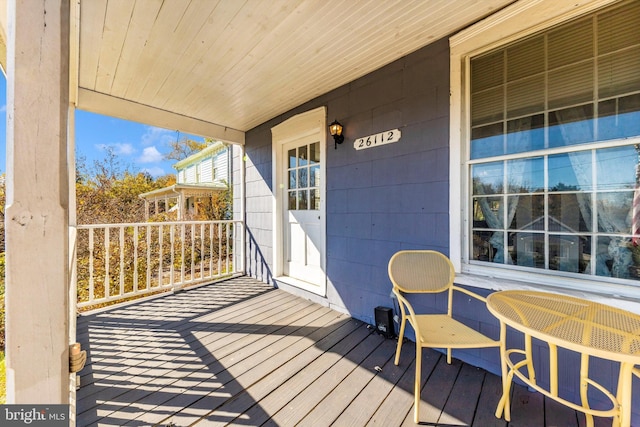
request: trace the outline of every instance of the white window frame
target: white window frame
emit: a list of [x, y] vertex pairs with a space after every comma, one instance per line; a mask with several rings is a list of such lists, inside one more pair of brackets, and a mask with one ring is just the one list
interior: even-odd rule
[[450, 202], [450, 256], [457, 274], [456, 282], [472, 286], [494, 290], [507, 289], [536, 289], [545, 288], [578, 295], [596, 300], [610, 300], [612, 296], [621, 299], [621, 304], [629, 309], [640, 312], [640, 287], [608, 282], [604, 285], [596, 281], [531, 272], [515, 274], [511, 269], [473, 265], [469, 263], [469, 239], [468, 214], [469, 210], [468, 185], [468, 171], [466, 167], [467, 151], [469, 146], [470, 112], [468, 106], [470, 81], [469, 70], [470, 58], [505, 45], [614, 3], [618, 0], [594, 0], [586, 2], [577, 2], [573, 0], [521, 0], [457, 34], [450, 38]]

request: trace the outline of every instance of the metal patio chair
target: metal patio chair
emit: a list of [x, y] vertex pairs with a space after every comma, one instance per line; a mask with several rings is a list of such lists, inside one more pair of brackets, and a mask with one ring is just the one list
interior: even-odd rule
[[[389, 261], [388, 271], [393, 287], [393, 292], [398, 300], [402, 316], [394, 365], [398, 365], [407, 321], [412, 325], [416, 336], [416, 367], [414, 391], [415, 395], [414, 408], [414, 421], [418, 424], [419, 418], [422, 347], [447, 349], [447, 363], [451, 363], [451, 349], [499, 347], [501, 341], [492, 339], [454, 319], [452, 315], [453, 291], [459, 291], [486, 303], [486, 299], [454, 284], [455, 271], [451, 262], [445, 255], [435, 251], [425, 250], [409, 250], [397, 252]], [[405, 294], [438, 293], [448, 291], [448, 306], [446, 314], [417, 314], [407, 299]]]

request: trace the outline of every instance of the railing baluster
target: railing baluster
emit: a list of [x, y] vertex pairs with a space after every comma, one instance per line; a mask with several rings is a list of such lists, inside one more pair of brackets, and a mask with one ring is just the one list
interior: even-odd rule
[[89, 303], [93, 301], [95, 297], [94, 296], [94, 285], [95, 287], [94, 278], [94, 230], [92, 227], [89, 231], [89, 291]]
[[[190, 282], [195, 280], [195, 224], [191, 223], [191, 236], [190, 234], [191, 241], [191, 253], [190, 257], [191, 261]], [[185, 281], [183, 277], [182, 283], [186, 282]]]
[[235, 245], [238, 230], [234, 223], [231, 223], [231, 229], [232, 227], [231, 236], [232, 236], [229, 245], [231, 256], [232, 268], [232, 272], [234, 273], [239, 270], [238, 269], [237, 267], [239, 263], [236, 256]]
[[180, 224], [180, 236], [181, 254], [180, 277], [180, 283], [184, 283], [185, 279], [185, 270], [186, 266], [185, 253], [185, 224]]
[[228, 273], [229, 273], [229, 251], [230, 245], [229, 247], [229, 242], [231, 235], [230, 231], [231, 229], [231, 224], [227, 223], [226, 232], [227, 230], [227, 258], [226, 256], [227, 267], [225, 271]]
[[173, 288], [174, 284], [174, 280], [175, 250], [175, 227], [174, 225], [170, 225], [170, 244], [171, 252], [170, 259], [171, 263], [170, 268], [170, 280], [169, 285]]
[[136, 293], [138, 292], [138, 251], [139, 245], [138, 238], [138, 226], [134, 224], [133, 229], [133, 244], [134, 256], [133, 279], [133, 292]]
[[120, 253], [119, 272], [119, 295], [122, 296], [125, 294], [124, 283], [124, 262], [125, 240], [124, 228], [122, 225], [119, 229], [119, 249]]
[[105, 257], [105, 269], [104, 292], [104, 297], [107, 298], [110, 296], [110, 236], [110, 227], [105, 227], [104, 235]]
[[204, 259], [205, 255], [204, 250], [204, 246], [205, 234], [204, 236], [205, 228], [205, 224], [201, 222], [200, 227], [200, 244], [201, 242], [200, 249], [200, 279], [204, 279]]
[[209, 237], [210, 235], [209, 242], [209, 272], [208, 277], [213, 277], [214, 275], [213, 269], [214, 247], [214, 229], [215, 225], [216, 224], [213, 223], [209, 224]]
[[146, 257], [147, 261], [146, 286], [146, 290], [151, 290], [151, 228], [148, 224], [146, 227]]
[[218, 227], [218, 275], [222, 275], [222, 224], [218, 224], [217, 229]]
[[162, 287], [163, 285], [163, 236], [164, 232], [162, 223], [161, 225], [160, 223], [158, 232], [159, 246], [158, 257], [159, 255], [158, 280], [158, 287]]

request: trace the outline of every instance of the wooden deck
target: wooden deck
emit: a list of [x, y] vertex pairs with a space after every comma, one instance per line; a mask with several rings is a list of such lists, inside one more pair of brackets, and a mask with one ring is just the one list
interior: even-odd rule
[[[378, 425], [386, 427], [412, 425], [414, 360], [414, 344], [406, 342], [399, 367], [393, 364], [396, 341], [384, 338], [362, 322], [248, 278], [243, 277], [95, 314], [82, 316], [78, 320], [78, 339], [89, 354], [87, 364], [81, 374], [81, 387], [77, 393], [77, 425], [143, 426], [210, 426], [214, 425], [273, 426], [313, 425], [358, 426]], [[584, 417], [519, 386], [514, 387], [512, 422], [508, 424], [493, 415], [500, 393], [500, 378], [456, 360], [449, 366], [441, 353], [425, 349], [423, 360], [423, 383], [421, 422], [433, 426], [584, 426]]]

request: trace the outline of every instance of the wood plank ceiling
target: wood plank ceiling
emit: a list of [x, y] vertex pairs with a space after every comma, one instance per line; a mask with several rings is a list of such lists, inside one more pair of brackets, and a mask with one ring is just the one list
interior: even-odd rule
[[351, 81], [472, 23], [512, 2], [512, 0], [159, 0], [77, 0], [71, 18], [76, 22], [75, 42], [77, 46], [77, 104], [79, 108], [156, 125], [181, 123], [154, 119], [151, 110], [185, 119], [182, 130], [202, 134], [208, 129], [190, 125], [187, 119], [244, 132], [294, 107]]

